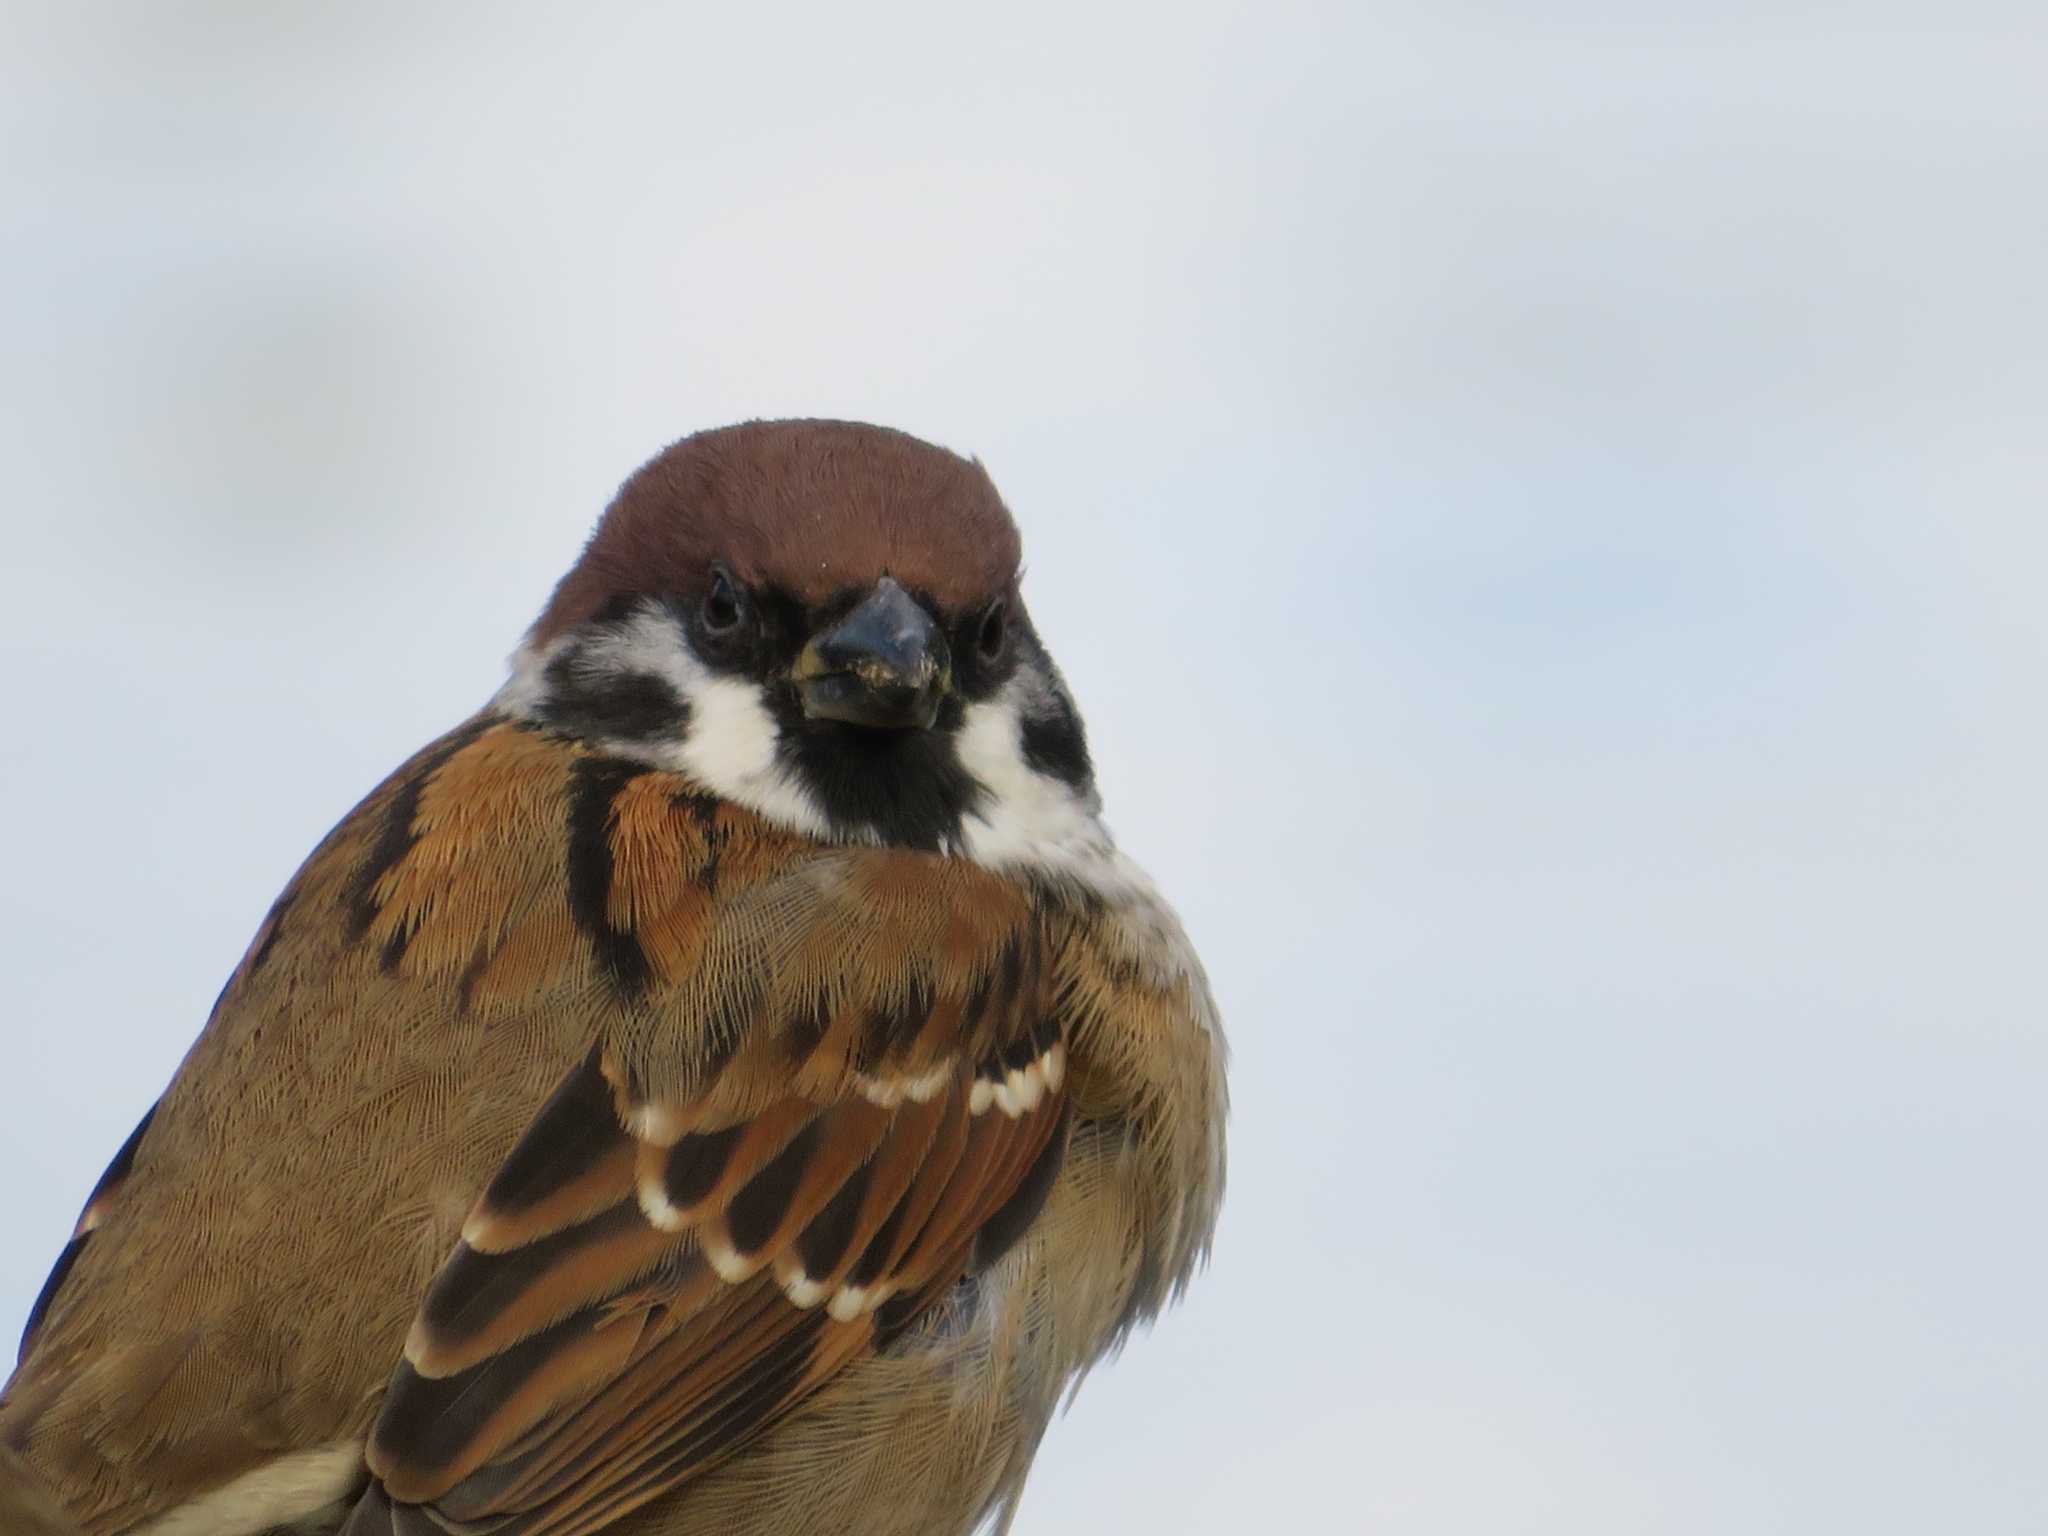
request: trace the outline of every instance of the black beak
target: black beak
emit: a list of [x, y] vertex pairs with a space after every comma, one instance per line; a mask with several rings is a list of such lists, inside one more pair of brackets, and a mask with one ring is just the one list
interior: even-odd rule
[[867, 597], [835, 627], [809, 641], [792, 672], [807, 717], [882, 729], [930, 728], [950, 679], [950, 656], [945, 639], [927, 611], [902, 587], [886, 574]]

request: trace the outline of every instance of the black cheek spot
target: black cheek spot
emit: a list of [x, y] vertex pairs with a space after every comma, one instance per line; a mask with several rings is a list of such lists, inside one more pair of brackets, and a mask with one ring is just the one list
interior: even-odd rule
[[594, 674], [579, 666], [573, 653], [566, 653], [549, 664], [546, 674], [548, 694], [534, 713], [546, 726], [577, 737], [638, 741], [682, 736], [690, 719], [689, 703], [663, 678], [646, 671]]
[[1021, 746], [1026, 763], [1032, 770], [1078, 788], [1089, 782], [1093, 772], [1083, 726], [1069, 699], [1062, 692], [1055, 692], [1049, 713], [1024, 716], [1020, 728]]

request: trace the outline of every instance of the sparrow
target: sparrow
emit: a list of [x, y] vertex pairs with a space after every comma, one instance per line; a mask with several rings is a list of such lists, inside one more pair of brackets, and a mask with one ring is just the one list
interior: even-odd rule
[[9, 1536], [79, 1536], [78, 1528], [55, 1505], [49, 1493], [17, 1454], [0, 1446], [0, 1531]]
[[704, 432], [674, 444], [625, 481], [483, 709], [408, 760], [325, 837], [272, 905], [171, 1084], [111, 1160], [33, 1309], [0, 1408], [0, 1476], [22, 1509], [53, 1503], [88, 1536], [448, 1536], [943, 1535], [1010, 1521], [1049, 1417], [1086, 1370], [1178, 1295], [1207, 1253], [1224, 1181], [1225, 1047], [1205, 973], [1172, 910], [1104, 828], [1082, 718], [1022, 602], [1018, 529], [980, 464], [896, 432], [853, 423], [783, 420]]

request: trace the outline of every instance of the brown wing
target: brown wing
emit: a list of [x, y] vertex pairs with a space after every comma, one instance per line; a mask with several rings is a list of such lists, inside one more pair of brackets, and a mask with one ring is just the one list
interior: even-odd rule
[[61, 1510], [25, 1461], [11, 1448], [0, 1446], [0, 1530], [11, 1536], [80, 1536], [81, 1528]]
[[[710, 925], [680, 1021], [603, 1040], [563, 1082], [494, 1177], [422, 1305], [368, 1447], [376, 1478], [346, 1531], [556, 1533], [592, 1532], [729, 1454], [1008, 1245], [1030, 1223], [1066, 1145], [1065, 1048], [1051, 1003], [1044, 923], [1017, 888], [919, 856], [864, 852], [813, 862], [796, 875], [761, 883]], [[610, 904], [621, 933], [658, 927], [654, 914]], [[630, 861], [630, 805], [608, 829], [612, 852]]]

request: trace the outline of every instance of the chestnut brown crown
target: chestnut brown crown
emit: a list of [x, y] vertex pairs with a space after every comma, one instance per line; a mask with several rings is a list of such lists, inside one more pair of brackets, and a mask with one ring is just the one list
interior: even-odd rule
[[624, 482], [571, 571], [561, 580], [530, 636], [540, 646], [624, 599], [697, 591], [717, 563], [748, 587], [771, 587], [806, 607], [820, 606], [839, 594], [872, 586], [884, 572], [931, 602], [943, 616], [956, 616], [1006, 593], [1016, 580], [1022, 545], [1015, 525], [981, 464], [892, 429], [841, 420], [757, 421], [695, 434], [668, 447]]

